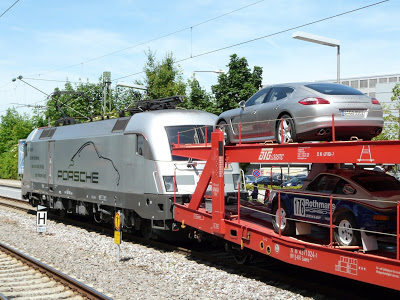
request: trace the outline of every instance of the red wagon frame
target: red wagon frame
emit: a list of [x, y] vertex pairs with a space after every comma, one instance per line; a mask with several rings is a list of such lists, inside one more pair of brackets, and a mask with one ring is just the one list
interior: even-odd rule
[[[241, 218], [241, 211], [240, 200], [235, 214], [228, 214], [225, 207], [224, 186], [224, 167], [229, 163], [237, 162], [278, 163], [351, 163], [396, 164], [400, 163], [400, 141], [358, 141], [338, 142], [274, 144], [241, 144], [234, 146], [224, 146], [224, 133], [218, 130], [213, 132], [211, 144], [207, 143], [202, 145], [176, 145], [172, 151], [174, 155], [204, 160], [206, 164], [200, 178], [195, 191], [189, 203], [181, 204], [175, 203], [174, 210], [174, 219], [183, 224], [222, 238], [230, 242], [240, 245], [242, 249], [247, 248], [291, 264], [361, 281], [393, 289], [400, 290], [400, 270], [399, 247], [400, 236], [399, 225], [399, 203], [397, 203], [397, 234], [396, 239], [397, 253], [392, 255], [365, 252], [357, 247], [341, 247], [333, 245], [331, 237], [329, 244], [314, 243], [276, 233], [270, 226], [264, 226], [262, 222], [258, 223]], [[211, 183], [212, 189], [212, 212], [207, 211], [202, 204], [207, 188]], [[331, 221], [331, 235], [334, 226]]]

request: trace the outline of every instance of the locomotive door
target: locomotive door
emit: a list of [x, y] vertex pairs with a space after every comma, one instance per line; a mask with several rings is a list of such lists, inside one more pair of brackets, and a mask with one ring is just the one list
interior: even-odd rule
[[48, 188], [49, 192], [53, 192], [53, 186], [54, 182], [53, 173], [54, 155], [55, 151], [55, 142], [53, 141], [49, 141], [48, 144], [48, 177]]

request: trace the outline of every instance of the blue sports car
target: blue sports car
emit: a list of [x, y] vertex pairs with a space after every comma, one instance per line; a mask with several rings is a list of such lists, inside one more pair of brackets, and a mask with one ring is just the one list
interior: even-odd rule
[[[377, 232], [395, 232], [397, 224], [397, 203], [400, 199], [400, 182], [393, 177], [384, 173], [359, 169], [352, 170], [340, 169], [332, 169], [319, 174], [305, 189], [295, 191], [281, 189], [281, 208], [280, 212], [281, 218], [280, 228], [283, 235], [293, 235], [295, 231], [295, 220], [301, 220], [326, 225], [330, 225], [330, 196], [333, 195], [333, 222], [336, 226], [334, 233], [335, 239], [339, 245], [348, 246], [361, 245], [361, 235], [359, 229]], [[272, 220], [275, 232], [279, 231], [278, 191], [272, 191], [267, 204], [267, 211], [273, 214]]]

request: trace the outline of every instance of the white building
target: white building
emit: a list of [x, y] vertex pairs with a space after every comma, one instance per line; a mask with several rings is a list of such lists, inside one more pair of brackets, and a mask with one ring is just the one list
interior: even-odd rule
[[[365, 94], [371, 97], [377, 98], [381, 103], [390, 103], [392, 95], [393, 97], [392, 91], [396, 84], [400, 84], [400, 74], [390, 74], [388, 75], [367, 76], [359, 77], [341, 78], [340, 83], [344, 85], [350, 86], [354, 88], [359, 90]], [[335, 83], [337, 80], [323, 80], [319, 82], [330, 82]]]

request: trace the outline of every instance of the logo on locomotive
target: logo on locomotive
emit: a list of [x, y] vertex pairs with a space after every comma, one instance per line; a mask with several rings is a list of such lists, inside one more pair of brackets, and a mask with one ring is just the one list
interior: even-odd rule
[[84, 182], [95, 183], [95, 184], [99, 183], [99, 173], [97, 172], [76, 171], [68, 170], [58, 170], [57, 174], [57, 178], [66, 181]]
[[[84, 169], [89, 169], [95, 166], [97, 170], [102, 170], [106, 172], [106, 177], [110, 176], [115, 175], [115, 182], [118, 187], [120, 179], [120, 174], [113, 161], [110, 159], [101, 155], [99, 150], [92, 140], [83, 144], [79, 149], [72, 157], [69, 163], [68, 169], [61, 169], [57, 171], [57, 179], [65, 181], [72, 181], [77, 182], [99, 184], [100, 182], [100, 171], [88, 171], [82, 170], [82, 165]], [[73, 167], [79, 166], [81, 167], [77, 170]]]

